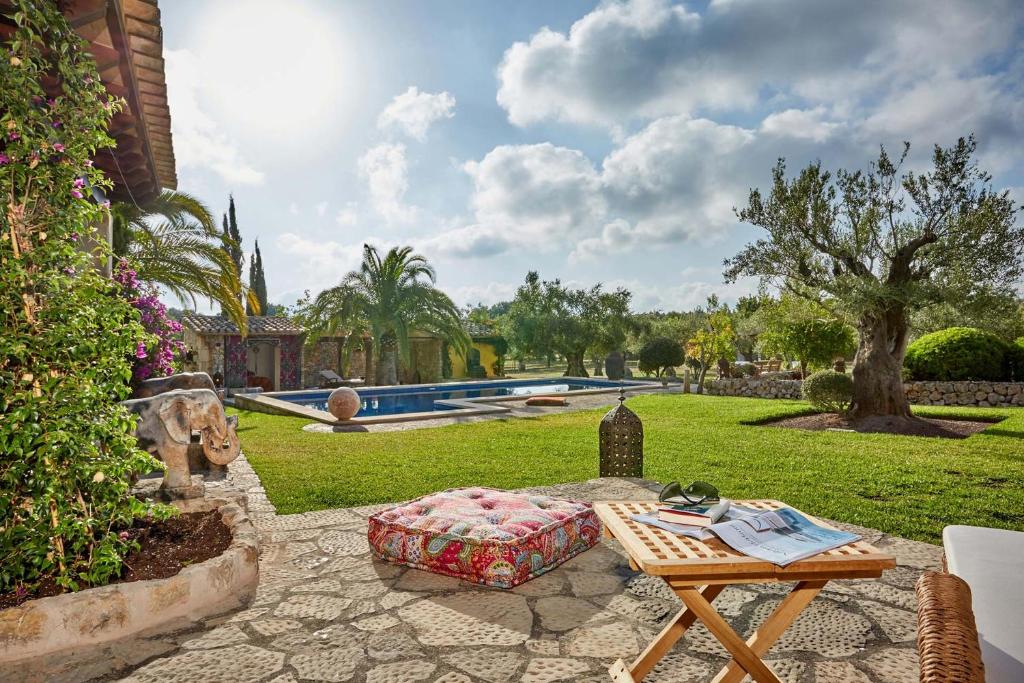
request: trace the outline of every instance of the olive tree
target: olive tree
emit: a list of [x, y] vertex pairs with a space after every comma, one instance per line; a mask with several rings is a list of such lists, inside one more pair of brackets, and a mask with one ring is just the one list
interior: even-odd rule
[[854, 395], [851, 413], [855, 418], [877, 415], [911, 417], [902, 384], [901, 369], [910, 331], [909, 322], [912, 311], [954, 297], [962, 298], [976, 291], [1007, 290], [1021, 277], [1024, 230], [1016, 221], [1017, 210], [1006, 191], [994, 191], [990, 175], [979, 169], [974, 159], [976, 145], [973, 135], [948, 148], [934, 147], [929, 172], [902, 171], [910, 146], [905, 142], [900, 158], [893, 160], [882, 147], [877, 161], [865, 171], [824, 171], [818, 161], [787, 180], [784, 159], [776, 163], [769, 195], [752, 188], [747, 206], [736, 213], [741, 220], [764, 229], [769, 236], [746, 246], [738, 255], [725, 261], [727, 281], [743, 276], [758, 276], [762, 282], [799, 293], [810, 291], [837, 302], [856, 324], [859, 339], [853, 368]]
[[604, 353], [622, 346], [633, 324], [629, 309], [630, 293], [622, 288], [612, 292], [604, 291], [600, 285], [587, 289], [571, 289], [562, 285], [560, 280], [541, 281], [537, 272], [529, 272], [524, 284], [518, 288], [516, 295], [503, 319], [502, 330], [513, 346], [536, 352], [553, 350], [563, 355], [567, 361], [566, 376], [588, 377], [584, 363], [586, 352]]

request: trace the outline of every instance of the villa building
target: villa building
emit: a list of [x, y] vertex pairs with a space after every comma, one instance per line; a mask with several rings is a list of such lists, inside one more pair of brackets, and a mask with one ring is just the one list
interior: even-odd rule
[[296, 390], [303, 387], [303, 351], [305, 331], [288, 317], [260, 316], [248, 316], [248, 335], [243, 337], [237, 325], [225, 316], [186, 313], [181, 321], [187, 354], [183, 370], [207, 372], [221, 386], [229, 388], [260, 387], [266, 391]]

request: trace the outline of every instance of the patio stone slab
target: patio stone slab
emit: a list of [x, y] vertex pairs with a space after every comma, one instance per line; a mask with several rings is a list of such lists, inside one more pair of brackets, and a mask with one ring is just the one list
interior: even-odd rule
[[[609, 680], [606, 669], [616, 658], [634, 658], [682, 605], [661, 580], [633, 571], [617, 542], [608, 540], [541, 576], [507, 592], [372, 559], [365, 541], [366, 516], [386, 505], [281, 516], [268, 512], [255, 518], [262, 537], [260, 583], [249, 609], [207, 622], [207, 629], [157, 641], [132, 661], [107, 649], [102, 655], [111, 661], [103, 666], [91, 657], [90, 675], [112, 680], [104, 671], [120, 670], [127, 681], [189, 683], [196, 680], [301, 682], [305, 681], [409, 683], [597, 683]], [[801, 683], [917, 683], [915, 595], [912, 588], [923, 568], [938, 566], [941, 548], [855, 527], [856, 531], [896, 554], [899, 566], [878, 581], [833, 581], [765, 656], [782, 680]], [[696, 624], [650, 674], [644, 683], [707, 683], [727, 661], [724, 650], [702, 625]], [[789, 591], [791, 583], [729, 587], [714, 603], [738, 632], [749, 635]], [[658, 486], [636, 480], [596, 480], [529, 489], [534, 492], [580, 499], [653, 499]], [[259, 484], [242, 456], [228, 470], [241, 473], [249, 489]]]

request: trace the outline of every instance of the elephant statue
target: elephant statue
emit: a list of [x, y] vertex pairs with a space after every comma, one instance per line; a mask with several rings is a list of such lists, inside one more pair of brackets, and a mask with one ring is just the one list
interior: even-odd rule
[[216, 392], [216, 387], [214, 382], [208, 374], [203, 372], [196, 372], [192, 373], [181, 373], [168, 376], [143, 380], [135, 389], [132, 395], [133, 399], [149, 398], [173, 390], [183, 390], [206, 389]]
[[204, 487], [192, 485], [188, 453], [193, 431], [198, 431], [201, 437], [201, 446], [206, 458], [215, 465], [225, 465], [235, 459], [241, 450], [236, 430], [238, 417], [227, 418], [217, 394], [209, 389], [178, 390], [164, 392], [153, 397], [127, 400], [122, 403], [139, 418], [136, 431], [139, 447], [154, 455], [164, 462], [167, 468], [161, 488], [167, 498], [191, 498], [201, 496]]

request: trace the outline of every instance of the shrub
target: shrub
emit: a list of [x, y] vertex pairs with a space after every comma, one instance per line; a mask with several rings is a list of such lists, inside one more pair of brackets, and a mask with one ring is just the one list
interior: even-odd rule
[[753, 363], [741, 362], [737, 362], [732, 367], [732, 374], [734, 378], [752, 377], [758, 375], [758, 369]]
[[[116, 285], [95, 271], [91, 256], [79, 248], [103, 213], [98, 205], [86, 198], [90, 188], [110, 185], [90, 159], [97, 149], [114, 144], [104, 131], [117, 105], [106, 93], [90, 57], [55, 4], [17, 0], [13, 14], [17, 29], [3, 44], [4, 56], [0, 63], [0, 119], [5, 140], [0, 158], [0, 192], [6, 208], [0, 210], [0, 309], [3, 322], [0, 343], [0, 518], [0, 591], [30, 590], [47, 576], [66, 589], [101, 583], [119, 574], [123, 558], [134, 544], [120, 532], [152, 509], [128, 493], [132, 476], [159, 468], [158, 462], [136, 447], [133, 419], [118, 401], [127, 397], [132, 370], [130, 360], [140, 343], [150, 342], [130, 304], [120, 296]], [[57, 76], [60, 93], [50, 99], [43, 81]]]
[[638, 359], [639, 361], [638, 368], [646, 374], [654, 373], [658, 377], [662, 376], [666, 369], [682, 365], [685, 359], [684, 351], [682, 345], [677, 341], [667, 337], [656, 337], [647, 341], [640, 350]]
[[830, 370], [821, 370], [809, 376], [803, 381], [802, 390], [802, 396], [818, 411], [842, 413], [848, 409], [853, 397], [853, 379], [847, 375]]
[[1005, 374], [1006, 379], [1024, 383], [1024, 336], [1007, 345], [1005, 360]]
[[994, 335], [976, 328], [962, 327], [953, 327], [922, 336], [909, 345], [905, 358], [904, 365], [911, 380], [932, 381], [985, 380], [992, 381], [1007, 379], [1007, 343]]

